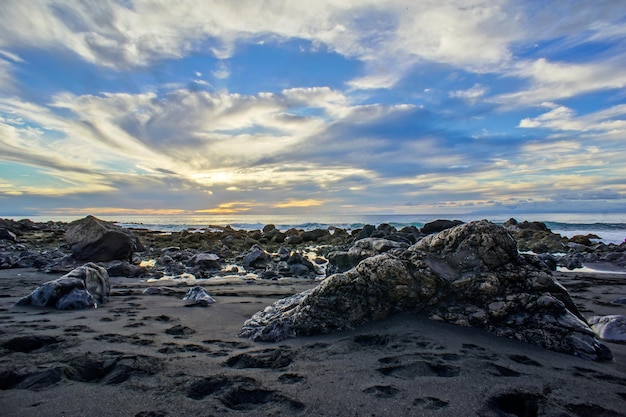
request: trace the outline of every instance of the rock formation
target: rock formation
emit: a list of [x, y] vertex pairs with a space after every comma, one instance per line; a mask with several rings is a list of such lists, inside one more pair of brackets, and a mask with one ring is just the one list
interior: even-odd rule
[[70, 247], [74, 257], [78, 259], [86, 260], [96, 262], [104, 262], [114, 260], [131, 260], [134, 252], [145, 250], [137, 237], [130, 231], [114, 224], [100, 220], [92, 216], [88, 216], [83, 219], [78, 220], [69, 224], [66, 231], [66, 240]]
[[245, 322], [238, 336], [260, 341], [278, 341], [286, 338], [323, 333], [350, 328], [369, 321], [382, 319], [392, 314], [404, 311], [422, 312], [433, 319], [465, 326], [482, 327], [496, 334], [535, 344], [552, 350], [571, 354], [594, 360], [612, 359], [610, 351], [598, 341], [594, 333], [579, 312], [566, 291], [553, 277], [549, 268], [535, 256], [518, 253], [516, 243], [503, 227], [483, 220], [460, 225], [426, 237], [404, 251], [397, 250], [367, 258], [349, 271], [330, 276], [315, 288], [278, 301]]

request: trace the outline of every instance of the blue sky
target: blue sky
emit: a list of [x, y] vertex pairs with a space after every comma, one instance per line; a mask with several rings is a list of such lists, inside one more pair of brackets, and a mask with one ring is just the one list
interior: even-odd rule
[[5, 0], [0, 18], [0, 216], [210, 213], [379, 213], [436, 214], [480, 212], [626, 212], [626, 4], [622, 1], [566, 1], [398, 0], [376, 1], [319, 0], [314, 2], [254, 1], [85, 1]]

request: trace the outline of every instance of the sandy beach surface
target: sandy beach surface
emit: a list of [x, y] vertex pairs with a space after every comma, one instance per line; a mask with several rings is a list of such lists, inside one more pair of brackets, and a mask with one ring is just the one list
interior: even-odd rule
[[[615, 356], [615, 361], [598, 363], [550, 351], [518, 341], [494, 336], [483, 330], [435, 322], [414, 313], [405, 313], [351, 330], [327, 335], [294, 339], [274, 344], [258, 343], [235, 337], [245, 319], [278, 299], [304, 290], [318, 284], [310, 281], [204, 281], [200, 283], [217, 301], [208, 307], [187, 307], [182, 299], [189, 285], [172, 281], [148, 283], [138, 279], [112, 278], [112, 301], [96, 309], [75, 311], [13, 306], [16, 301], [42, 283], [59, 277], [28, 269], [0, 270], [0, 415], [6, 416], [290, 416], [626, 416], [626, 344], [606, 343]], [[610, 303], [626, 296], [626, 275], [617, 273], [567, 273], [555, 273], [585, 316], [624, 314], [625, 306]], [[147, 286], [169, 286], [173, 291], [166, 295], [143, 295]]]

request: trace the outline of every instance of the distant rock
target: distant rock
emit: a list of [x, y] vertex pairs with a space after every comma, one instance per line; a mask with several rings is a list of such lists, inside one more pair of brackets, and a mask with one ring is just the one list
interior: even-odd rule
[[145, 250], [138, 238], [129, 230], [116, 225], [112, 223], [103, 221], [92, 216], [88, 216], [83, 219], [77, 220], [68, 225], [65, 234], [67, 243], [69, 244], [73, 255], [76, 259], [87, 260], [95, 262], [104, 262], [114, 260], [132, 260], [133, 252]]
[[446, 220], [441, 219], [426, 223], [420, 230], [423, 233], [428, 235], [429, 234], [438, 233], [444, 230], [463, 224], [463, 222], [459, 220]]
[[209, 270], [220, 269], [221, 265], [220, 258], [219, 256], [213, 253], [204, 253], [197, 253], [191, 257], [190, 261], [196, 269], [202, 269]]
[[54, 307], [60, 310], [71, 310], [97, 307], [97, 305], [106, 303], [109, 299], [111, 288], [108, 275], [105, 269], [93, 263], [88, 263], [55, 280], [46, 282], [29, 294], [18, 301], [16, 305], [30, 305], [40, 307]]
[[538, 254], [545, 253], [553, 253], [566, 251], [566, 244], [567, 239], [558, 234], [552, 232], [544, 222], [530, 222], [526, 221], [519, 223], [515, 218], [510, 218], [503, 225], [515, 240], [520, 251], [531, 251]]
[[566, 290], [554, 279], [549, 268], [535, 256], [519, 254], [516, 244], [505, 228], [483, 220], [461, 225], [424, 238], [408, 249], [369, 257], [347, 272], [330, 276], [315, 288], [278, 301], [257, 313], [245, 322], [239, 336], [259, 341], [278, 341], [286, 338], [330, 332], [354, 327], [369, 321], [382, 319], [392, 314], [405, 311], [423, 312], [433, 319], [465, 326], [482, 327], [496, 334], [535, 344], [555, 351], [567, 353], [594, 360], [612, 359], [610, 351], [598, 341], [594, 333], [577, 309]]

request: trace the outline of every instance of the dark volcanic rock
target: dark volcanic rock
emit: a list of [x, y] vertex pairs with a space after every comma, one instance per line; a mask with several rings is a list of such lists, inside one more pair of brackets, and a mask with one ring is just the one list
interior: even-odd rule
[[261, 341], [277, 341], [285, 338], [329, 332], [353, 327], [368, 321], [377, 320], [402, 311], [422, 311], [433, 319], [465, 326], [482, 327], [498, 335], [514, 338], [553, 350], [596, 360], [612, 358], [610, 351], [600, 343], [575, 306], [566, 290], [554, 279], [549, 268], [535, 256], [519, 254], [515, 242], [505, 229], [484, 220], [462, 225], [428, 236], [406, 250], [369, 257], [347, 272], [330, 276], [315, 288], [278, 301], [245, 322], [239, 336]]
[[114, 224], [100, 220], [92, 216], [88, 216], [83, 219], [78, 220], [69, 224], [66, 231], [66, 239], [70, 247], [75, 258], [97, 262], [104, 262], [112, 260], [131, 260], [134, 252], [144, 250], [143, 246], [137, 237], [130, 231]]
[[459, 220], [444, 220], [440, 219], [424, 224], [420, 231], [425, 234], [429, 234], [438, 233], [444, 230], [463, 224], [463, 222]]
[[31, 305], [39, 307], [54, 307], [61, 310], [68, 310], [90, 308], [95, 308], [98, 304], [102, 304], [108, 302], [111, 289], [108, 274], [105, 269], [95, 264], [88, 263], [55, 280], [49, 281], [37, 288], [27, 296], [18, 300], [17, 305]]
[[564, 239], [558, 234], [554, 233], [542, 222], [531, 222], [525, 221], [519, 224], [513, 217], [504, 223], [504, 226], [515, 240], [520, 251], [531, 251], [537, 253], [551, 253], [562, 252], [566, 250]]
[[329, 253], [328, 258], [332, 268], [332, 272], [344, 272], [354, 267], [362, 260], [375, 255], [390, 251], [391, 249], [406, 248], [410, 245], [403, 242], [399, 242], [381, 238], [370, 238], [358, 239], [348, 251], [336, 251]]

